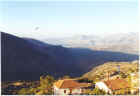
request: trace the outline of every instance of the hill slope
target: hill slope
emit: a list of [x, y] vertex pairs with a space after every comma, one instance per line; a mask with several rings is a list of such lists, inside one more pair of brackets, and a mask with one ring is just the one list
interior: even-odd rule
[[3, 81], [12, 80], [37, 80], [42, 73], [53, 75], [53, 76], [58, 77], [65, 75], [75, 76], [79, 76], [86, 72], [90, 71], [92, 68], [96, 66], [105, 62], [112, 61], [132, 61], [138, 59], [138, 55], [127, 54], [118, 52], [100, 51], [95, 51], [85, 48], [67, 48], [60, 46], [56, 46], [47, 44], [37, 40], [24, 38], [20, 38], [9, 34], [3, 33], [1, 33], [1, 41], [2, 45], [1, 49], [2, 55], [2, 79]]
[[120, 73], [128, 74], [134, 72], [138, 72], [138, 65], [139, 65], [138, 61], [134, 61], [132, 62], [108, 62], [93, 68], [93, 69], [83, 75], [84, 78], [87, 78], [95, 80], [97, 78], [103, 79], [107, 78], [108, 72], [110, 73], [110, 76], [114, 74], [115, 76], [115, 73], [118, 74], [117, 71], [118, 73], [118, 67], [117, 67], [119, 64], [120, 68]]
[[41, 47], [35, 44], [31, 43], [24, 39], [16, 37], [15, 36], [3, 33], [1, 34], [2, 42], [2, 80], [20, 80], [25, 79], [30, 80], [39, 79], [39, 76], [43, 73], [53, 74], [53, 76], [55, 72], [57, 76], [61, 76], [63, 74], [69, 74], [69, 73], [74, 71], [76, 73], [75, 71], [78, 70], [75, 64], [75, 67], [73, 69], [72, 67], [75, 61], [70, 52], [65, 48], [58, 46], [49, 46], [45, 45], [45, 47]]

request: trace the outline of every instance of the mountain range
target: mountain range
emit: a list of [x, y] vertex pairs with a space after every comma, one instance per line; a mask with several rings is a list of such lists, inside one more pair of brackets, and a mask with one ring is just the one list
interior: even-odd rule
[[121, 33], [108, 35], [104, 36], [88, 35], [78, 35], [65, 38], [56, 38], [42, 39], [42, 41], [53, 44], [58, 45], [62, 45], [66, 47], [77, 47], [88, 48], [96, 50], [101, 50], [120, 52], [128, 53], [133, 54], [138, 54], [139, 52], [138, 53], [139, 47], [138, 48], [139, 40], [139, 36], [138, 32], [129, 32], [127, 33]]
[[[2, 81], [26, 80], [38, 80], [41, 74], [48, 74], [53, 76], [57, 78], [66, 75], [73, 77], [81, 76], [83, 74], [90, 71], [92, 68], [96, 66], [104, 63], [110, 61], [116, 61], [114, 62], [121, 61], [129, 61], [138, 60], [138, 56], [139, 55], [120, 52], [107, 51], [103, 50], [96, 50], [83, 47], [76, 47], [78, 48], [72, 47], [74, 48], [68, 47], [64, 47], [60, 45], [52, 45], [45, 42], [41, 41], [31, 38], [23, 38], [2, 32], [1, 33], [1, 45], [2, 67], [1, 65], [2, 71], [1, 69], [2, 75]], [[84, 38], [88, 39], [88, 37], [81, 37]]]

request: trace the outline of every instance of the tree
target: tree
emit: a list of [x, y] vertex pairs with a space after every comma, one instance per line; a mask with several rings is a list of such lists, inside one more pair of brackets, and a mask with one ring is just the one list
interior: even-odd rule
[[105, 95], [106, 93], [106, 92], [97, 88], [92, 89], [94, 90], [86, 90], [85, 94], [90, 95]]
[[91, 93], [91, 95], [105, 95], [106, 93], [106, 92], [100, 89], [96, 88], [95, 87]]
[[31, 93], [31, 90], [28, 88], [21, 88], [23, 89], [19, 90], [18, 94], [21, 95], [34, 95], [32, 91]]
[[40, 85], [37, 89], [41, 91], [43, 91], [39, 93], [46, 94], [52, 94], [53, 92], [52, 88], [54, 80], [54, 78], [53, 77], [48, 75], [49, 76], [41, 76], [40, 79]]
[[40, 76], [40, 84], [39, 85], [35, 87], [35, 85], [33, 82], [32, 85], [28, 88], [23, 88], [20, 90], [19, 90], [18, 94], [21, 95], [42, 95], [49, 94], [47, 95], [53, 94], [52, 85], [53, 87], [54, 78], [53, 77], [48, 75], [49, 76]]
[[122, 89], [118, 90], [118, 93], [114, 95], [125, 95], [126, 94], [125, 90], [127, 89]]
[[128, 75], [123, 72], [120, 72], [121, 79], [122, 78], [126, 78], [127, 76]]
[[93, 80], [89, 80], [88, 78], [82, 78], [77, 81], [82, 83], [83, 82], [89, 83], [93, 83]]

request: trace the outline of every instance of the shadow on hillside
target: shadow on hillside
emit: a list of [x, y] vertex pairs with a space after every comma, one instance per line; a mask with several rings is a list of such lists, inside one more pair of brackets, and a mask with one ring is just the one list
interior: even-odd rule
[[[93, 50], [86, 48], [70, 48], [71, 51], [75, 57], [76, 59], [77, 57], [77, 59], [79, 63], [78, 63], [82, 70], [84, 70], [84, 73], [85, 72], [89, 71], [92, 68], [98, 65], [102, 64], [106, 62], [129, 62], [134, 60], [138, 60], [138, 55], [125, 53], [119, 52], [105, 51], [101, 51]], [[88, 67], [85, 71], [84, 69], [87, 67]]]
[[3, 33], [1, 35], [1, 45], [2, 49], [1, 53], [2, 59], [1, 57], [2, 65], [1, 69], [2, 77], [2, 81], [23, 80], [35, 80], [39, 79], [40, 74], [44, 73], [58, 77], [66, 75], [71, 75], [69, 76], [75, 77], [83, 75], [84, 73], [89, 71], [94, 67], [103, 63], [113, 61], [117, 62], [124, 61], [132, 61], [138, 59], [138, 55], [136, 55], [118, 52], [103, 51], [99, 51], [93, 50], [86, 48], [69, 48], [47, 44], [43, 42], [37, 40], [31, 39], [25, 39], [21, 38], [11, 35]]
[[[30, 42], [38, 45], [38, 47], [37, 49], [43, 52], [46, 52], [50, 54], [51, 55], [55, 56], [54, 61], [56, 60], [59, 63], [60, 60], [57, 60], [57, 58], [59, 58], [61, 53], [62, 59], [64, 61], [61, 61], [62, 65], [63, 69], [64, 68], [66, 67], [63, 67], [66, 63], [66, 62], [70, 62], [69, 63], [67, 66], [69, 65], [69, 69], [73, 70], [77, 70], [79, 72], [75, 72], [75, 74], [71, 76], [79, 76], [86, 72], [90, 71], [93, 67], [100, 65], [107, 62], [128, 62], [136, 60], [138, 60], [138, 55], [126, 53], [118, 52], [108, 51], [104, 51], [94, 50], [87, 48], [67, 48], [60, 45], [52, 45], [45, 42], [39, 41], [40, 40], [30, 39], [29, 38], [25, 40], [29, 40]], [[45, 50], [48, 50], [49, 48], [49, 52]], [[64, 56], [67, 54], [68, 54], [68, 56]], [[71, 67], [75, 66], [74, 67], [74, 68]], [[55, 50], [55, 54], [54, 52]]]

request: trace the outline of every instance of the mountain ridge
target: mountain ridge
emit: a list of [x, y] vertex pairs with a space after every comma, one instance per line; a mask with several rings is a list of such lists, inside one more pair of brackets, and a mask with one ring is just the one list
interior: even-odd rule
[[51, 75], [55, 77], [60, 77], [65, 75], [69, 75], [75, 77], [80, 76], [85, 73], [92, 69], [92, 68], [105, 62], [112, 61], [132, 61], [138, 59], [138, 55], [135, 55], [118, 52], [103, 51], [99, 51], [93, 50], [86, 48], [66, 48], [62, 46], [57, 46], [48, 44], [37, 40], [17, 37], [6, 33], [1, 33], [2, 61], [2, 81], [13, 80], [32, 80], [39, 79], [40, 75], [43, 74], [47, 74]]
[[44, 40], [44, 38], [42, 41], [57, 45], [62, 45], [66, 47], [76, 47], [74, 48], [78, 47], [89, 48], [95, 50], [104, 50], [109, 51], [109, 50], [117, 52], [121, 52], [134, 54], [138, 54], [138, 52], [139, 46], [138, 48], [139, 41], [138, 32], [127, 32], [129, 33], [124, 33], [112, 34], [108, 36], [109, 35], [102, 37], [104, 36], [99, 37], [101, 36], [89, 35], [80, 35], [74, 36], [67, 38], [52, 39], [48, 39]]

